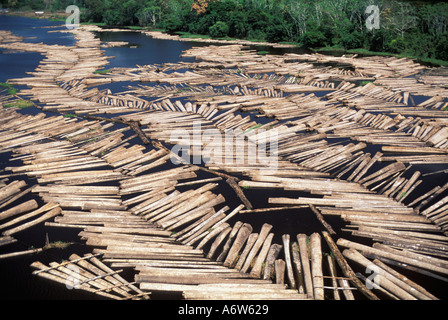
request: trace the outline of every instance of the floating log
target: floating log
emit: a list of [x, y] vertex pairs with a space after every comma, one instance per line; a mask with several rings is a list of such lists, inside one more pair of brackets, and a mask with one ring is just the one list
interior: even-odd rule
[[[339, 279], [336, 279], [336, 262], [334, 257], [330, 255], [328, 255], [327, 258], [328, 265], [331, 279], [333, 287], [337, 287], [337, 280]], [[333, 290], [333, 294], [334, 300], [341, 300], [339, 292], [337, 289]]]
[[303, 293], [305, 292], [303, 275], [301, 259], [300, 254], [299, 246], [297, 242], [293, 242], [291, 248], [293, 271], [296, 281], [298, 293]]
[[3, 260], [12, 258], [19, 257], [27, 255], [35, 254], [39, 253], [43, 251], [43, 248], [36, 248], [38, 249], [33, 249], [22, 251], [15, 252], [11, 253], [1, 254], [0, 256], [0, 260]]
[[[373, 266], [372, 262], [364, 257], [357, 251], [352, 249], [348, 249], [343, 251], [344, 256], [363, 265], [364, 267], [369, 268], [375, 273], [375, 277], [373, 279], [374, 286], [379, 285], [384, 289], [389, 291], [400, 298], [406, 300], [418, 300], [414, 295], [418, 295], [418, 298], [427, 300], [427, 297], [420, 295], [407, 286], [406, 287], [407, 291], [401, 288], [406, 285], [405, 284], [378, 266]], [[397, 284], [398, 281], [400, 285]]]
[[314, 300], [324, 300], [324, 286], [322, 266], [322, 256], [320, 236], [318, 233], [313, 233], [310, 237], [311, 261], [312, 277], [314, 292]]
[[28, 212], [38, 207], [37, 201], [33, 199], [27, 201], [7, 210], [0, 213], [0, 220], [4, 220], [23, 213]]
[[[342, 254], [331, 237], [327, 232], [322, 232], [323, 236], [331, 250], [334, 255], [337, 262], [346, 277], [350, 278], [350, 280], [356, 287], [362, 293], [371, 300], [379, 300], [379, 298], [374, 294], [358, 279], [353, 271], [344, 258]], [[340, 238], [338, 241], [339, 242]]]
[[10, 236], [4, 236], [0, 237], [0, 246], [11, 244], [17, 242], [17, 239], [14, 238]]
[[241, 269], [253, 247], [259, 236], [259, 234], [257, 233], [251, 233], [248, 238], [245, 245], [243, 250], [242, 251], [234, 268], [240, 271], [241, 271]]
[[14, 181], [9, 184], [6, 186], [0, 189], [0, 201], [3, 202], [8, 200], [8, 198], [20, 192], [22, 190], [19, 190], [25, 186], [26, 186], [26, 182], [22, 180], [20, 181]]
[[292, 289], [296, 289], [297, 287], [292, 266], [291, 255], [290, 238], [289, 234], [285, 234], [283, 235], [282, 236], [282, 240], [283, 244], [285, 261], [286, 267], [286, 273], [289, 286]]
[[257, 258], [254, 263], [254, 264], [250, 273], [250, 276], [256, 278], [260, 278], [261, 276], [263, 262], [264, 264], [265, 262], [268, 254], [271, 247], [272, 240], [274, 235], [273, 233], [269, 233], [264, 242], [259, 254], [258, 254]]
[[307, 236], [304, 234], [298, 234], [297, 237], [299, 248], [300, 257], [304, 280], [306, 293], [309, 298], [314, 298], [313, 282], [311, 272], [310, 260], [309, 257], [307, 241]]
[[415, 259], [408, 256], [403, 252], [399, 253], [401, 254], [388, 252], [375, 248], [366, 246], [366, 245], [359, 244], [340, 238], [337, 243], [342, 246], [357, 250], [361, 250], [363, 252], [370, 254], [374, 254], [380, 257], [386, 257], [384, 258], [395, 260], [402, 263], [406, 263], [414, 266], [432, 271], [434, 271], [445, 274], [448, 272], [446, 268], [443, 268], [427, 262], [419, 261]]
[[333, 229], [324, 219], [322, 215], [316, 208], [314, 205], [310, 204], [309, 206], [310, 208], [315, 214], [318, 219], [329, 233], [332, 234], [336, 234], [336, 233]]
[[32, 221], [25, 223], [21, 225], [7, 230], [2, 232], [2, 234], [6, 236], [11, 235], [29, 228], [40, 223], [55, 217], [61, 213], [61, 208], [59, 207], [55, 207], [57, 208], [52, 209], [40, 217]]
[[284, 260], [280, 259], [277, 259], [274, 264], [275, 274], [276, 284], [284, 284], [285, 265], [286, 265]]
[[224, 266], [230, 267], [233, 266], [236, 261], [238, 253], [239, 253], [252, 231], [252, 227], [248, 224], [243, 224], [239, 230], [237, 234], [233, 244], [229, 251], [227, 256], [224, 262]]
[[250, 267], [252, 263], [252, 261], [255, 257], [269, 234], [269, 232], [272, 228], [272, 225], [267, 224], [263, 224], [263, 225], [257, 238], [246, 259], [243, 266], [241, 268], [241, 272], [242, 272], [246, 273]]

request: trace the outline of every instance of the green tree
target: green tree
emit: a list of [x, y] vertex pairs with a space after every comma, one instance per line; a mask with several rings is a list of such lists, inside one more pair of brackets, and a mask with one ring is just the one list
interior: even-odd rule
[[215, 38], [224, 37], [228, 35], [229, 31], [229, 27], [225, 22], [221, 21], [217, 21], [214, 25], [209, 28], [209, 35]]
[[307, 23], [306, 30], [307, 30], [303, 35], [301, 38], [301, 41], [304, 46], [313, 48], [322, 47], [323, 47], [329, 44], [328, 39], [322, 31], [317, 22], [312, 21], [312, 22]]
[[82, 18], [84, 21], [97, 22], [103, 22], [104, 16], [106, 9], [106, 5], [105, 1], [99, 0], [85, 0], [85, 7], [86, 9], [83, 14]]
[[160, 22], [162, 13], [161, 7], [158, 6], [152, 3], [151, 3], [140, 9], [138, 11], [136, 14], [136, 17], [140, 26], [149, 26], [147, 25], [155, 26]]

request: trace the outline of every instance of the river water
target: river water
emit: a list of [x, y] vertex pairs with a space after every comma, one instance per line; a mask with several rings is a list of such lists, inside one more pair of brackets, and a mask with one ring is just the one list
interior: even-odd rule
[[[36, 260], [46, 263], [66, 259], [73, 253], [80, 255], [91, 252], [92, 248], [85, 246], [78, 236], [78, 229], [46, 227], [41, 224], [17, 235], [18, 243], [6, 246], [0, 247], [0, 254], [28, 249], [32, 247], [38, 248], [44, 246], [47, 233], [50, 241], [65, 241], [74, 243], [65, 250], [55, 249], [47, 250], [42, 254], [0, 261], [0, 299], [43, 299], [47, 300], [58, 299], [97, 299], [97, 297], [77, 290], [69, 290], [62, 285], [53, 283], [32, 275], [32, 269], [28, 266]], [[105, 68], [142, 66], [152, 64], [175, 63], [182, 61], [192, 61], [191, 58], [180, 58], [182, 52], [194, 46], [206, 45], [202, 43], [152, 39], [139, 32], [106, 32], [98, 34], [102, 41], [126, 41], [130, 45], [121, 47], [104, 48], [105, 54], [113, 59], [109, 59], [110, 64]], [[75, 41], [69, 33], [49, 32], [65, 28], [62, 22], [56, 22], [40, 19], [34, 19], [0, 15], [0, 30], [10, 30], [16, 35], [24, 37], [26, 42], [41, 42], [48, 44], [73, 45]], [[244, 217], [244, 221], [249, 223], [258, 231], [265, 222], [275, 226], [273, 230], [276, 236], [274, 242], [281, 243], [281, 235], [287, 233], [294, 237], [299, 233], [309, 234], [323, 230], [322, 226], [308, 210], [290, 210], [272, 214], [254, 214]], [[8, 79], [26, 76], [26, 72], [33, 71], [38, 65], [43, 56], [37, 53], [13, 53], [0, 49], [0, 82], [4, 82]], [[267, 207], [267, 197], [262, 190], [245, 190], [246, 195], [257, 208]], [[0, 153], [0, 169], [14, 165], [10, 160], [10, 153]], [[325, 219], [337, 230], [343, 226], [340, 220], [336, 217], [330, 216]], [[234, 191], [225, 187], [219, 191], [227, 199], [235, 199]], [[130, 83], [116, 83], [108, 86], [113, 92], [117, 92], [126, 87]], [[269, 197], [290, 196], [283, 192], [270, 192]], [[232, 209], [239, 204], [236, 200], [227, 203]], [[23, 111], [33, 113], [41, 111], [31, 108]], [[27, 176], [20, 176], [16, 178], [27, 180]], [[209, 178], [209, 176], [198, 175], [198, 178]], [[277, 48], [274, 53], [281, 53]], [[295, 192], [292, 196], [299, 196]], [[133, 281], [132, 276], [128, 280]]]

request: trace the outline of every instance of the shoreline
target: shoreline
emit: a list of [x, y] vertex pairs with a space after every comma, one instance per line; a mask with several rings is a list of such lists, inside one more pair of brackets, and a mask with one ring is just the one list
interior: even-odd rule
[[[182, 36], [177, 34], [173, 35], [167, 33], [159, 30], [152, 30], [143, 27], [139, 28], [135, 28], [135, 26], [123, 26], [117, 27], [105, 26], [101, 26], [96, 23], [84, 22], [80, 23], [84, 26], [94, 26], [102, 29], [102, 31], [119, 32], [125, 31], [128, 32], [140, 32], [157, 39], [215, 44], [220, 44], [235, 45], [233, 44], [252, 46], [265, 46], [275, 48], [303, 48], [318, 53], [325, 54], [337, 52], [344, 54], [367, 56], [377, 55], [388, 56], [399, 58], [407, 58], [428, 66], [435, 67], [448, 67], [448, 61], [441, 60], [430, 58], [417, 57], [403, 53], [377, 52], [370, 51], [362, 48], [350, 49], [332, 47], [306, 48], [302, 47], [298, 44], [275, 43], [262, 41], [238, 39], [223, 39], [203, 38], [201, 34], [194, 37]], [[30, 18], [39, 19], [46, 19], [54, 21], [62, 21], [70, 15], [64, 11], [58, 11], [45, 13], [36, 16], [35, 11], [14, 11], [6, 13], [8, 15], [13, 15]]]
[[[255, 41], [239, 39], [226, 40], [224, 39], [202, 38], [196, 37], [183, 37], [179, 35], [171, 35], [161, 31], [151, 30], [143, 27], [132, 29], [133, 26], [119, 26], [115, 27], [109, 26], [99, 26], [97, 23], [81, 22], [81, 25], [86, 26], [94, 26], [103, 29], [102, 31], [120, 32], [124, 31], [129, 32], [141, 32], [157, 39], [162, 39], [180, 41], [205, 42], [206, 43], [232, 44], [249, 45], [254, 45], [271, 46], [277, 48], [295, 48], [299, 46], [293, 44], [287, 44], [259, 41]], [[5, 15], [11, 15], [37, 19], [46, 19], [56, 21], [63, 21], [70, 15], [62, 11], [57, 11], [53, 13], [44, 13], [41, 15], [36, 15], [34, 11], [17, 11], [13, 12], [9, 12]]]

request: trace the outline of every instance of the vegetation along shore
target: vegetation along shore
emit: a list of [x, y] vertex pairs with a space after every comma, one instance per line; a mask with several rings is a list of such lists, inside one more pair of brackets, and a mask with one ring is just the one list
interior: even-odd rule
[[327, 50], [366, 54], [383, 53], [418, 59], [438, 65], [447, 65], [448, 57], [448, 3], [441, 1], [408, 1], [382, 0], [374, 1], [379, 10], [378, 27], [370, 30], [366, 26], [366, 19], [370, 16], [366, 9], [372, 1], [340, 0], [336, 1], [324, 0], [320, 1], [272, 0], [131, 0], [127, 1], [109, 0], [42, 0], [38, 1], [22, 0], [2, 0], [0, 6], [12, 12], [20, 11], [33, 15], [36, 10], [42, 10], [47, 18], [66, 18], [65, 9], [68, 5], [76, 4], [81, 10], [81, 22], [111, 27], [129, 27], [135, 29], [149, 29], [155, 31], [161, 31], [184, 38], [223, 40], [243, 40], [283, 44]]

